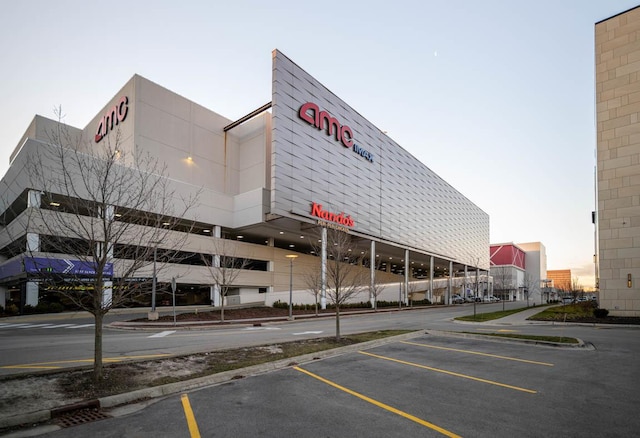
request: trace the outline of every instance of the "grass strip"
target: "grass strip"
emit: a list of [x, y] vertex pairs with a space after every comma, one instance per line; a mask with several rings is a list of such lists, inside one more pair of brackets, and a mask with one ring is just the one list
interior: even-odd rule
[[501, 311], [486, 313], [482, 313], [474, 315], [469, 315], [455, 318], [455, 320], [461, 321], [480, 322], [484, 322], [493, 320], [498, 319], [530, 309], [530, 307], [521, 308]]
[[579, 342], [577, 339], [568, 337], [549, 336], [531, 335], [527, 335], [507, 333], [494, 333], [462, 332], [468, 334], [506, 338], [510, 338], [519, 339], [539, 341], [548, 342], [568, 344], [578, 344]]

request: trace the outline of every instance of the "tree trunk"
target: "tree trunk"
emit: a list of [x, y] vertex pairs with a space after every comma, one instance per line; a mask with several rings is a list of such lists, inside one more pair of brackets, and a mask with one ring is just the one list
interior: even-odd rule
[[99, 310], [94, 316], [95, 325], [94, 348], [94, 360], [93, 379], [96, 383], [102, 380], [103, 374], [103, 363], [102, 340], [103, 319], [104, 315]]
[[221, 295], [221, 322], [224, 322], [224, 296]]

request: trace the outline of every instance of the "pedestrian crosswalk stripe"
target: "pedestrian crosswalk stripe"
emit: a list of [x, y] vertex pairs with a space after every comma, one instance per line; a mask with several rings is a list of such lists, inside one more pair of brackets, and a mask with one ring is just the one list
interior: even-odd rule
[[153, 335], [149, 336], [149, 338], [156, 338], [163, 337], [167, 336], [176, 332], [175, 330], [171, 331], [165, 331], [157, 333]]

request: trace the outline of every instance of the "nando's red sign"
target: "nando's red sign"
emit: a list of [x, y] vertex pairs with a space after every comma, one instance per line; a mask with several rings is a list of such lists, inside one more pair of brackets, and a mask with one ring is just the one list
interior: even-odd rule
[[326, 221], [337, 223], [337, 224], [349, 227], [353, 227], [355, 223], [353, 219], [350, 215], [345, 215], [344, 211], [339, 213], [340, 214], [330, 212], [323, 210], [322, 205], [314, 202], [312, 204], [311, 215], [317, 217]]
[[125, 120], [128, 113], [128, 96], [123, 96], [117, 104], [109, 109], [107, 113], [103, 116], [98, 124], [95, 135], [95, 142], [98, 143], [107, 135], [110, 130], [113, 130], [115, 124], [117, 125]]

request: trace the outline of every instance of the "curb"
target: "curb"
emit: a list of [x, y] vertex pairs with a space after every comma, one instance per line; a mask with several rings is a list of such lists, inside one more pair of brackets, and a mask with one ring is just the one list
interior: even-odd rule
[[595, 350], [592, 344], [585, 343], [582, 339], [570, 337], [579, 340], [577, 344], [560, 343], [547, 341], [536, 340], [493, 336], [481, 334], [477, 334], [454, 332], [431, 330], [426, 330], [426, 334], [430, 334], [436, 336], [453, 337], [475, 339], [504, 343], [514, 343], [525, 344], [557, 348], [563, 348], [574, 349], [579, 348], [587, 350]]
[[145, 388], [130, 392], [85, 401], [73, 404], [40, 411], [0, 418], [0, 429], [8, 428], [33, 423], [42, 423], [75, 410], [94, 408], [110, 408], [146, 399], [160, 398], [182, 392], [189, 391], [233, 380], [262, 374], [300, 364], [337, 356], [364, 349], [372, 348], [392, 342], [415, 338], [425, 334], [424, 329], [414, 332], [317, 352], [239, 369], [227, 371], [185, 381], [171, 383], [155, 387]]

